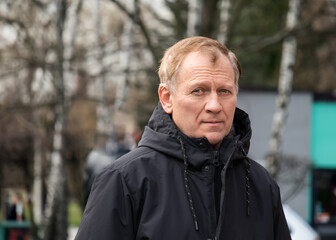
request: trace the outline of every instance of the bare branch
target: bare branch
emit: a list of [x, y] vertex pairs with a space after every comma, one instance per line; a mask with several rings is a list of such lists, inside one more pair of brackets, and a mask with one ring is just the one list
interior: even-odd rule
[[[0, 108], [0, 115], [7, 113], [18, 111], [29, 111], [41, 109], [46, 108], [53, 108], [61, 103], [60, 102], [59, 100], [48, 100], [48, 101], [33, 103], [35, 104], [23, 104], [7, 105]], [[87, 96], [71, 96], [71, 101], [87, 100], [88, 101], [99, 103], [102, 100], [99, 98]], [[106, 101], [107, 105], [114, 104], [115, 100], [115, 98], [108, 98], [107, 97]]]
[[0, 21], [1, 21], [8, 24], [12, 25], [16, 25], [23, 29], [27, 29], [26, 28], [23, 22], [17, 19], [6, 17], [2, 15], [0, 15]]
[[146, 26], [142, 20], [141, 15], [140, 9], [138, 6], [138, 4], [136, 4], [136, 9], [135, 13], [130, 12], [122, 3], [117, 0], [110, 0], [117, 5], [119, 9], [123, 12], [137, 25], [138, 25], [142, 33], [145, 38], [147, 43], [147, 47], [148, 47], [152, 55], [154, 60], [156, 63], [159, 62], [160, 57], [157, 54], [150, 37], [149, 34], [148, 30]]
[[[322, 16], [326, 15], [325, 9], [322, 5], [315, 13], [311, 15], [309, 19], [298, 24], [294, 27], [290, 28], [284, 28], [270, 36], [262, 36], [256, 37], [252, 40], [248, 40], [233, 47], [236, 49], [244, 49], [244, 51], [258, 51], [278, 43], [282, 41], [286, 38], [290, 36], [294, 37], [299, 35], [308, 30], [309, 31], [308, 35], [314, 34], [327, 35], [332, 36], [336, 34], [336, 28], [335, 24], [323, 30], [315, 30], [311, 29], [312, 23], [317, 19]], [[229, 29], [232, 31], [232, 25]]]
[[155, 11], [151, 5], [146, 3], [143, 4], [143, 5], [146, 10], [150, 15], [151, 13], [152, 18], [156, 19], [157, 21], [163, 25], [170, 27], [173, 27], [173, 24], [168, 20], [161, 17], [159, 13], [160, 13], [159, 11]]

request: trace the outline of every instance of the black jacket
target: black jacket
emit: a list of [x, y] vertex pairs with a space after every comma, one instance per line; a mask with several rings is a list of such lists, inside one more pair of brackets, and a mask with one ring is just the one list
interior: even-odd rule
[[183, 135], [176, 127], [169, 115], [165, 113], [159, 103], [146, 127], [138, 148], [125, 155], [104, 170], [97, 176], [76, 237], [77, 240], [90, 239], [110, 239], [121, 240], [125, 239], [176, 240], [208, 240], [212, 239], [239, 240], [289, 240], [290, 236], [280, 200], [279, 188], [264, 168], [247, 157], [251, 133], [250, 122], [246, 113], [236, 108], [233, 127], [229, 135], [224, 138], [218, 151], [214, 151], [206, 138], [194, 139]]

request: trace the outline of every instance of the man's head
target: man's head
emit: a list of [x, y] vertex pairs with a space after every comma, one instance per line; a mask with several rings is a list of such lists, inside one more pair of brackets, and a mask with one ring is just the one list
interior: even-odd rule
[[166, 113], [171, 114], [174, 122], [181, 131], [188, 136], [197, 138], [206, 137], [210, 143], [214, 148], [218, 147], [222, 140], [229, 132], [231, 128], [236, 105], [236, 99], [238, 88], [238, 80], [241, 72], [239, 63], [234, 54], [217, 41], [203, 37], [192, 37], [179, 42], [167, 50], [163, 58], [159, 71], [161, 82], [159, 89], [159, 93], [160, 101]]
[[184, 39], [178, 42], [171, 47], [167, 49], [161, 61], [159, 72], [160, 83], [168, 86], [171, 91], [174, 91], [176, 79], [181, 66], [181, 64], [188, 53], [200, 51], [209, 53], [214, 57], [220, 52], [228, 58], [233, 68], [235, 75], [235, 79], [236, 89], [238, 93], [238, 81], [240, 77], [241, 73], [241, 68], [237, 58], [234, 53], [233, 53], [222, 44], [215, 40], [209, 38], [197, 36]]

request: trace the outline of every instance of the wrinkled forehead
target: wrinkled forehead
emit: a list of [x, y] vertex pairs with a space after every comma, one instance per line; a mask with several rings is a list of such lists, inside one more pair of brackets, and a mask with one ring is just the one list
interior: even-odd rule
[[222, 53], [218, 50], [213, 48], [211, 52], [208, 48], [206, 51], [196, 51], [188, 53], [184, 58], [180, 65], [178, 69], [179, 73], [181, 71], [187, 71], [191, 68], [198, 67], [212, 67], [227, 68], [228, 64], [232, 70], [233, 72], [233, 68], [227, 56]]
[[176, 87], [180, 85], [181, 83], [186, 84], [197, 80], [198, 81], [209, 79], [226, 79], [225, 81], [226, 83], [230, 82], [235, 83], [234, 76], [234, 70], [229, 60], [226, 56], [219, 53], [213, 54], [208, 53], [210, 52], [192, 52], [186, 56], [176, 76]]
[[191, 53], [196, 52], [202, 55], [210, 57], [209, 58], [210, 62], [215, 63], [216, 63], [217, 59], [221, 57], [222, 56], [226, 56], [227, 54], [228, 53], [224, 52], [217, 48], [213, 46], [201, 46], [198, 48], [194, 49], [188, 53], [187, 52], [186, 56], [190, 54]]

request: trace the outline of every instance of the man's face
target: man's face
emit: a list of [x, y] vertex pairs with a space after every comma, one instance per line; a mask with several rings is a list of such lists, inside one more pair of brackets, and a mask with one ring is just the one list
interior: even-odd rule
[[233, 68], [227, 57], [222, 54], [218, 54], [218, 58], [216, 63], [212, 63], [208, 54], [200, 52], [192, 52], [187, 55], [182, 63], [175, 87], [175, 92], [171, 93], [167, 93], [168, 104], [163, 104], [163, 108], [167, 113], [172, 114], [172, 118], [174, 122], [181, 131], [188, 136], [196, 138], [206, 137], [212, 146], [217, 149], [222, 140], [229, 132], [231, 128], [235, 111], [237, 95], [236, 91]]

